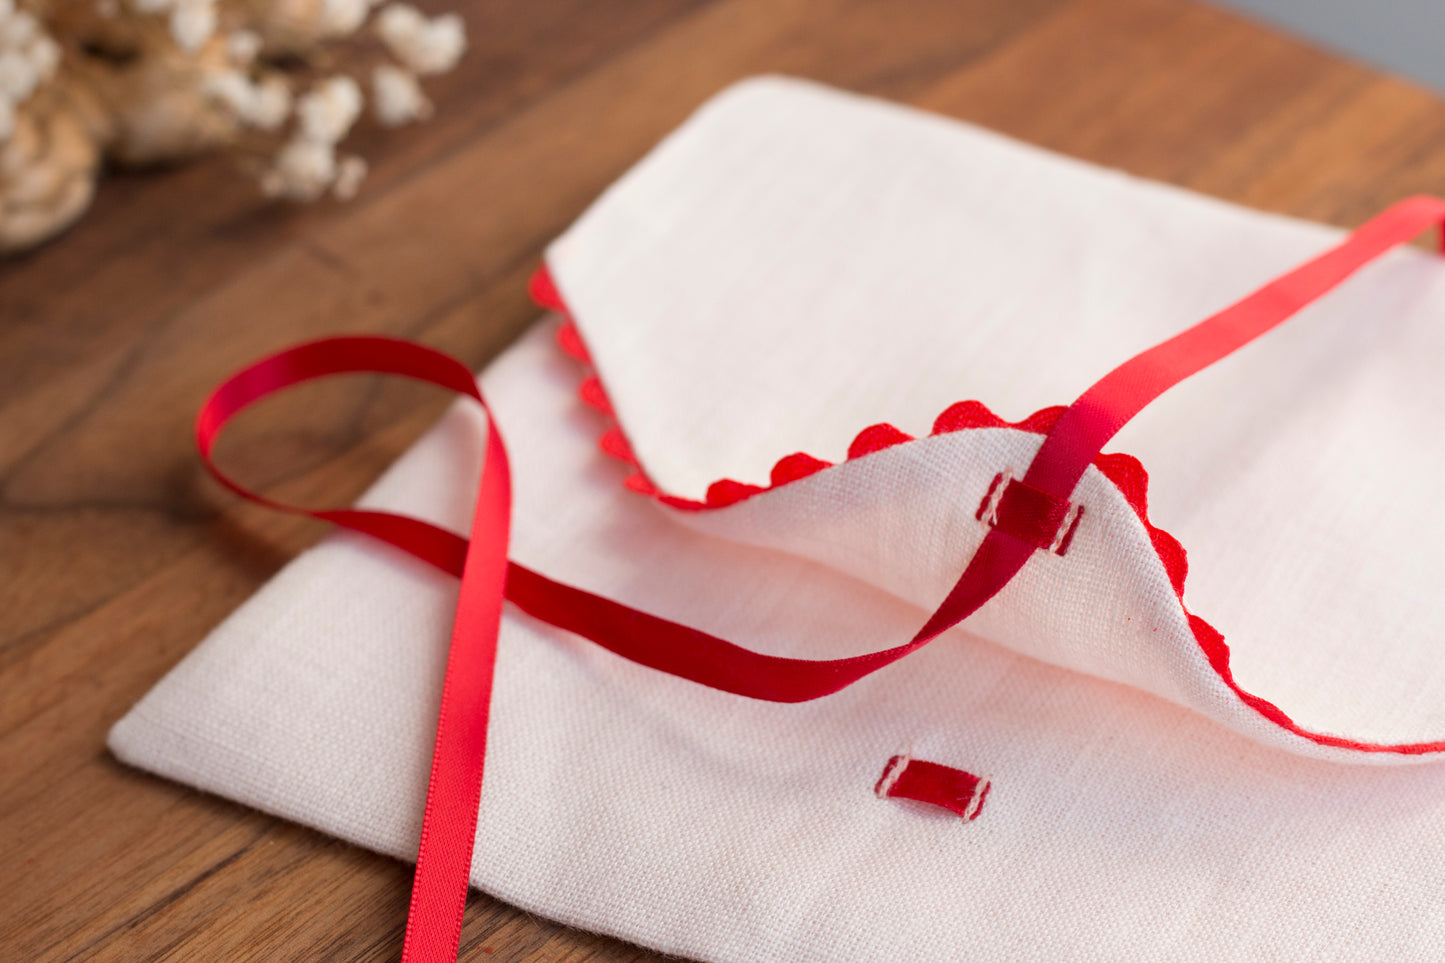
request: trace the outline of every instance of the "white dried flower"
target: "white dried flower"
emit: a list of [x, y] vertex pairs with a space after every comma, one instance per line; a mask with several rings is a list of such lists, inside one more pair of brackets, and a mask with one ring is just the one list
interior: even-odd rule
[[207, 76], [202, 83], [202, 93], [226, 105], [236, 117], [249, 126], [265, 130], [273, 130], [281, 125], [289, 114], [291, 104], [289, 87], [279, 78], [271, 76], [259, 83], [253, 83], [248, 76], [237, 70], [225, 70]]
[[297, 102], [296, 111], [300, 126], [300, 136], [319, 143], [333, 144], [344, 138], [361, 112], [363, 99], [359, 86], [349, 77], [338, 75], [321, 81]]
[[433, 19], [422, 37], [421, 49], [417, 51], [411, 65], [419, 74], [432, 75], [446, 72], [455, 68], [466, 49], [466, 35], [463, 19], [453, 12]]
[[232, 62], [241, 66], [248, 66], [254, 62], [262, 47], [263, 42], [261, 37], [258, 33], [248, 30], [234, 30], [226, 35], [225, 40], [227, 57]]
[[423, 92], [417, 79], [412, 73], [394, 65], [380, 65], [372, 71], [372, 109], [377, 121], [386, 127], [396, 127], [427, 118], [432, 114], [432, 104]]
[[261, 183], [263, 191], [267, 196], [297, 201], [314, 201], [323, 195], [337, 177], [336, 162], [332, 144], [298, 137], [286, 144], [278, 155], [273, 168], [264, 175]]
[[353, 33], [362, 25], [371, 10], [369, 0], [322, 0], [319, 25], [324, 33], [331, 36], [343, 36]]
[[47, 35], [42, 35], [31, 42], [26, 51], [42, 83], [53, 79], [58, 69], [62, 55], [61, 47], [54, 39]]
[[14, 10], [0, 22], [0, 47], [23, 48], [44, 35], [39, 22], [33, 15], [23, 10]]
[[368, 166], [364, 159], [356, 155], [348, 155], [339, 162], [332, 188], [333, 194], [337, 199], [345, 201], [355, 197], [368, 171]]
[[429, 20], [416, 8], [406, 3], [390, 3], [377, 15], [376, 30], [387, 47], [400, 62], [416, 73], [424, 76], [446, 72], [455, 67], [466, 47], [465, 29], [461, 18], [455, 14], [445, 14]]
[[389, 3], [379, 12], [375, 26], [378, 34], [388, 45], [408, 42], [427, 25], [427, 17], [417, 8], [407, 3]]
[[[5, 125], [6, 131], [13, 130], [15, 107], [31, 96], [41, 84], [53, 79], [59, 65], [61, 48], [45, 31], [38, 20], [28, 12], [15, 9], [11, 1], [0, 10], [0, 98], [5, 101], [8, 119]], [[6, 132], [0, 139], [9, 138]]]
[[217, 12], [214, 0], [177, 0], [169, 20], [170, 31], [177, 44], [186, 52], [196, 52], [215, 34], [217, 26]]
[[144, 14], [157, 14], [166, 12], [175, 6], [176, 0], [131, 0], [132, 5], [137, 12]]
[[290, 114], [292, 105], [291, 92], [285, 81], [278, 77], [272, 76], [265, 79], [253, 87], [254, 96], [251, 112], [247, 119], [252, 125], [263, 130], [271, 131], [280, 127]]
[[0, 95], [13, 103], [22, 102], [34, 92], [41, 79], [32, 61], [21, 49], [0, 50]]
[[207, 96], [223, 103], [236, 114], [243, 117], [249, 112], [254, 94], [249, 78], [239, 71], [227, 70], [211, 74], [205, 77], [202, 84], [202, 93]]

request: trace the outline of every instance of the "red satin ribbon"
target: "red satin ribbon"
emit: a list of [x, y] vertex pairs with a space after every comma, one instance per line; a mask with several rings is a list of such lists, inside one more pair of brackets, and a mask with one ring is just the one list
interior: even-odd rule
[[[981, 607], [1019, 571], [1037, 546], [997, 528], [990, 530], [955, 585], [915, 636], [902, 645], [851, 658], [817, 661], [769, 656], [556, 581], [507, 560], [511, 497], [506, 448], [490, 412], [486, 455], [469, 539], [410, 516], [350, 509], [307, 509], [266, 499], [227, 477], [211, 459], [216, 439], [227, 421], [254, 402], [298, 383], [336, 374], [368, 372], [399, 375], [436, 385], [486, 404], [470, 371], [461, 362], [424, 346], [381, 336], [333, 337], [285, 349], [242, 370], [217, 387], [200, 411], [195, 432], [201, 455], [212, 475], [238, 495], [272, 508], [322, 519], [379, 539], [463, 579], [447, 664], [403, 954], [405, 963], [449, 963], [457, 957], [479, 805], [497, 638], [503, 597], [534, 617], [587, 638], [626, 659], [724, 691], [774, 702], [801, 702], [831, 694], [919, 648]], [[1065, 501], [1089, 465], [1123, 424], [1164, 391], [1279, 324], [1390, 248], [1445, 220], [1445, 201], [1418, 196], [1391, 207], [1330, 250], [1223, 311], [1119, 366], [1085, 392], [1064, 414], [1044, 440], [1023, 482]]]

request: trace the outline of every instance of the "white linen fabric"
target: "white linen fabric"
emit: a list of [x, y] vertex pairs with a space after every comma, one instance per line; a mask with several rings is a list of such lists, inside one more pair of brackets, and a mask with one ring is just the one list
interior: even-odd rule
[[[1142, 524], [1109, 480], [1091, 470], [1075, 495], [1087, 512], [1067, 556], [1038, 555], [987, 609], [925, 649], [831, 698], [789, 707], [740, 699], [641, 668], [508, 608], [504, 619], [472, 883], [531, 912], [700, 960], [1439, 959], [1445, 952], [1445, 766], [1342, 765], [1422, 758], [1323, 748], [1267, 722], [1226, 689], [1204, 661]], [[639, 460], [663, 489], [694, 498], [723, 476], [764, 485], [774, 460], [798, 449], [839, 461], [859, 428], [885, 420], [919, 436], [949, 403], [977, 398], [1010, 420], [1070, 399], [1105, 371], [1338, 239], [1337, 231], [1247, 211], [1047, 154], [972, 128], [790, 80], [749, 81], [717, 97], [604, 196], [547, 255]], [[1445, 268], [1413, 250], [1386, 258], [1328, 300], [1158, 402], [1117, 440], [1150, 469], [1150, 516], [1191, 551], [1186, 603], [1226, 635], [1239, 681], [1308, 727], [1365, 741], [1414, 742], [1445, 738], [1444, 618], [1432, 592], [1445, 525], [1426, 496], [1445, 465], [1428, 420], [1445, 391], [1432, 377], [1445, 352], [1430, 316], [1445, 312]], [[482, 376], [514, 458], [514, 558], [551, 576], [765, 651], [822, 659], [883, 647], [911, 636], [983, 535], [972, 514], [995, 472], [1026, 465], [1040, 436], [1006, 428], [966, 431], [894, 446], [716, 512], [670, 510], [620, 484], [628, 470], [596, 449], [604, 421], [575, 398], [584, 371], [554, 348], [552, 320], [528, 334]], [[404, 859], [414, 856], [456, 583], [360, 536], [335, 534], [296, 560], [200, 645], [112, 730], [110, 746], [123, 760]], [[459, 406], [387, 473], [363, 501], [465, 529], [483, 441], [478, 414]], [[994, 777], [977, 821], [872, 795], [885, 762], [898, 751]]]

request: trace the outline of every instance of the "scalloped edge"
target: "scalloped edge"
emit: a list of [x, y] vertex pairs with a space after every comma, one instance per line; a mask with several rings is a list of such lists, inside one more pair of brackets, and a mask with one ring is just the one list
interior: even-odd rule
[[[579, 363], [585, 374], [576, 391], [581, 402], [605, 417], [607, 424], [599, 439], [599, 449], [632, 469], [624, 481], [626, 487], [676, 509], [688, 511], [717, 510], [772, 491], [838, 465], [801, 451], [781, 457], [771, 470], [769, 486], [759, 486], [724, 477], [710, 484], [703, 501], [667, 494], [647, 474], [624, 433], [614, 407], [574, 319], [544, 262], [530, 278], [527, 289], [534, 303], [562, 316], [555, 340], [561, 351]], [[1187, 553], [1178, 539], [1150, 521], [1148, 514], [1149, 475], [1139, 459], [1126, 453], [1100, 453], [1092, 464], [1111, 482], [1138, 517], [1167, 576], [1190, 629], [1208, 665], [1243, 704], [1282, 729], [1317, 745], [1363, 753], [1384, 753], [1416, 756], [1445, 751], [1445, 741], [1393, 744], [1364, 742], [1305, 729], [1270, 701], [1243, 689], [1232, 676], [1229, 648], [1222, 633], [1203, 618], [1189, 611], [1183, 599], [1188, 573]], [[1005, 421], [980, 401], [966, 400], [952, 404], [937, 417], [927, 437], [980, 428], [1008, 428], [1046, 436], [1068, 406], [1058, 405], [1044, 407], [1018, 422]], [[921, 440], [884, 421], [862, 429], [849, 445], [845, 463], [896, 446]]]

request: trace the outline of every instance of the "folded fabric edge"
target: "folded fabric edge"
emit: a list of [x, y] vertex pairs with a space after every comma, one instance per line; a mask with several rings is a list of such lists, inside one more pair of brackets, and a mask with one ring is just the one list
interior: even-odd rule
[[[650, 477], [627, 436], [575, 318], [551, 270], [544, 261], [529, 281], [529, 294], [539, 306], [556, 312], [562, 317], [555, 338], [558, 349], [579, 363], [584, 373], [577, 390], [579, 401], [598, 412], [604, 421], [598, 448], [630, 469], [623, 483], [629, 488], [673, 510], [692, 513], [718, 511], [779, 490], [795, 482], [897, 446], [927, 443], [930, 438], [975, 429], [1009, 429], [1045, 437], [1065, 410], [1065, 405], [1045, 406], [1018, 422], [1007, 422], [978, 400], [963, 400], [950, 405], [934, 421], [929, 435], [916, 438], [886, 422], [865, 427], [855, 435], [843, 462], [834, 463], [802, 451], [786, 455], [775, 461], [768, 485], [756, 485], [725, 477], [710, 483], [702, 500], [667, 493]], [[1187, 552], [1177, 538], [1151, 521], [1148, 512], [1149, 473], [1137, 457], [1121, 452], [1102, 453], [1092, 462], [1136, 516], [1178, 603], [1178, 613], [1206, 666], [1241, 705], [1291, 737], [1276, 744], [1339, 762], [1381, 762], [1395, 756], [1400, 761], [1429, 761], [1445, 750], [1445, 739], [1404, 742], [1374, 742], [1303, 726], [1270, 700], [1244, 689], [1234, 677], [1229, 647], [1223, 634], [1204, 618], [1188, 610], [1184, 597], [1188, 573]]]

